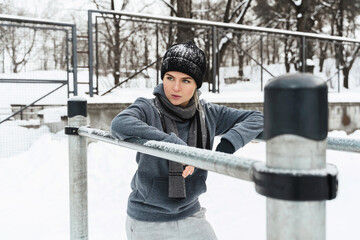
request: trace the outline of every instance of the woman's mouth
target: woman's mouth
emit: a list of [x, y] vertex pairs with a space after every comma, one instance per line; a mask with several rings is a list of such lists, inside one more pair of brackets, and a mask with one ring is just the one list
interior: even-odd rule
[[181, 96], [174, 94], [170, 95], [172, 96], [172, 98], [176, 100], [181, 98]]

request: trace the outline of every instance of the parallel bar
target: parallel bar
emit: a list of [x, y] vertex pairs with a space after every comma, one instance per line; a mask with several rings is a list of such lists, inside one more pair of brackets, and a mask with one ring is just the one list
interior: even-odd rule
[[175, 144], [156, 141], [135, 140], [131, 141], [123, 141], [113, 138], [108, 132], [100, 130], [88, 128], [89, 127], [80, 127], [77, 133], [81, 136], [87, 137], [120, 146], [132, 149], [137, 151], [173, 161], [193, 166], [202, 169], [252, 182], [253, 180], [253, 176], [252, 165], [258, 161], [237, 156], [203, 149], [199, 149]]
[[194, 19], [174, 17], [170, 17], [157, 15], [144, 14], [136, 13], [132, 13], [121, 11], [88, 10], [91, 16], [91, 12], [97, 13], [110, 14], [118, 14], [123, 16], [132, 17], [138, 17], [157, 20], [164, 21], [176, 22], [200, 25], [214, 26], [224, 28], [230, 28], [250, 31], [259, 32], [274, 33], [287, 35], [294, 36], [303, 36], [316, 39], [324, 39], [329, 40], [349, 42], [356, 43], [360, 43], [360, 40], [350, 38], [333, 36], [322, 34], [318, 34], [302, 32], [293, 31], [276, 29], [272, 28], [259, 27], [246, 25], [231, 23], [225, 23], [210, 21]]
[[[347, 137], [346, 138], [342, 137], [328, 137], [326, 138], [327, 142], [327, 149], [330, 150], [334, 150], [360, 153], [360, 139], [356, 139]], [[256, 141], [264, 142], [264, 139], [257, 138]]]
[[339, 137], [328, 137], [327, 140], [327, 149], [336, 150], [353, 152], [357, 152], [360, 153], [360, 139], [343, 138]]
[[39, 84], [44, 83], [49, 84], [47, 83], [60, 84], [67, 84], [67, 80], [48, 80], [30, 79], [0, 79], [0, 83], [41, 83]]
[[10, 15], [0, 14], [0, 20], [9, 21], [21, 22], [28, 23], [34, 23], [51, 25], [70, 26], [70, 27], [74, 25], [75, 24], [65, 22], [61, 22], [45, 20], [36, 18], [21, 17]]

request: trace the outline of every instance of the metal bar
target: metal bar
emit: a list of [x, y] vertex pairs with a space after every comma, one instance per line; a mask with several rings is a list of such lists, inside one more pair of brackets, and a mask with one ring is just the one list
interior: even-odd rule
[[89, 73], [89, 96], [92, 97], [93, 97], [93, 85], [92, 87], [93, 81], [93, 39], [92, 30], [93, 26], [92, 21], [92, 12], [90, 9], [88, 12], [88, 47], [89, 55], [88, 59]]
[[267, 73], [273, 77], [275, 77], [271, 72], [264, 67], [254, 58], [245, 50], [241, 48], [241, 49], [244, 53], [245, 54], [252, 60], [257, 64], [262, 67], [260, 68], [264, 70], [267, 72]]
[[[95, 66], [96, 84], [96, 94], [99, 95], [99, 86], [98, 82], [99, 78], [99, 51], [98, 30], [98, 17], [96, 17], [95, 20]], [[89, 51], [86, 52], [89, 53]]]
[[[69, 149], [69, 186], [70, 194], [69, 192], [70, 208], [70, 240], [88, 240], [88, 216], [87, 171], [87, 138], [76, 135], [69, 135], [68, 143]], [[73, 97], [68, 100], [68, 121], [69, 127], [77, 128], [87, 123], [87, 106], [86, 99], [78, 97]]]
[[108, 90], [101, 95], [102, 96], [103, 96], [110, 92], [117, 87], [121, 85], [134, 77], [140, 73], [156, 63], [161, 59], [159, 59], [155, 61], [146, 66], [126, 79], [120, 82], [113, 87]]
[[24, 107], [18, 111], [14, 113], [5, 119], [0, 122], [0, 124], [8, 120], [12, 117], [19, 113], [20, 112], [21, 114], [24, 110], [33, 105], [37, 102], [41, 100], [46, 97], [52, 93], [56, 91], [65, 85], [67, 84], [64, 84], [62, 85], [48, 93], [40, 98], [29, 104]]
[[23, 17], [15, 16], [10, 15], [0, 14], [0, 20], [9, 21], [21, 22], [28, 23], [33, 23], [51, 25], [68, 26], [72, 26], [75, 24], [64, 22], [51, 21], [42, 19], [34, 18]]
[[261, 75], [261, 91], [263, 91], [263, 35], [261, 35], [260, 38], [260, 59]]
[[341, 64], [340, 60], [342, 53], [341, 45], [342, 44], [338, 43], [338, 59], [337, 63], [338, 62], [337, 66], [338, 72], [338, 94], [340, 91], [340, 64]]
[[171, 17], [156, 15], [133, 13], [121, 11], [97, 10], [88, 10], [92, 13], [114, 14], [118, 14], [123, 16], [132, 17], [144, 18], [163, 21], [177, 22], [198, 25], [216, 26], [217, 27], [238, 29], [251, 31], [281, 34], [295, 36], [305, 36], [310, 38], [331, 40], [349, 42], [360, 43], [360, 40], [350, 38], [342, 37], [331, 36], [322, 34], [318, 34], [292, 31], [269, 28], [250, 26], [246, 25], [231, 23], [224, 23], [204, 20], [192, 19], [175, 17]]
[[233, 177], [252, 182], [253, 181], [252, 172], [252, 165], [258, 161], [237, 156], [203, 149], [199, 149], [165, 142], [140, 140], [139, 139], [133, 140], [123, 141], [113, 138], [108, 132], [82, 126], [78, 130], [78, 134], [81, 136], [87, 137], [120, 146], [132, 149], [137, 151], [173, 161], [189, 165], [206, 170], [222, 174]]
[[[216, 44], [216, 56], [217, 68], [216, 67], [217, 71], [216, 70], [217, 74], [217, 87], [216, 92], [219, 93], [220, 93], [220, 63], [221, 65], [220, 58], [219, 46], [220, 45]], [[219, 38], [219, 31], [216, 31], [216, 43]]]
[[302, 59], [301, 57], [302, 61], [302, 72], [305, 72], [306, 70], [306, 41], [305, 36], [302, 36], [301, 41], [302, 42], [301, 47]]
[[[268, 168], [294, 171], [322, 170], [326, 168], [326, 145], [327, 123], [327, 112], [320, 114], [318, 109], [328, 108], [327, 95], [327, 87], [326, 83], [319, 80], [314, 76], [305, 74], [294, 74], [292, 75], [286, 75], [273, 79], [265, 88], [264, 112], [267, 112], [266, 117], [264, 131], [266, 138], [266, 165]], [[326, 226], [326, 215], [325, 200], [316, 200], [312, 201], [296, 200], [291, 201], [284, 198], [267, 197], [266, 201], [267, 223], [267, 240], [310, 239], [325, 240]], [[266, 182], [270, 186], [272, 186], [272, 192], [276, 189], [286, 188], [287, 186], [280, 186]], [[314, 116], [314, 118], [308, 118], [303, 121], [299, 120], [304, 113]], [[312, 95], [317, 101], [316, 105], [307, 99]], [[310, 129], [314, 131], [313, 135], [306, 135]], [[288, 122], [289, 116], [293, 117], [293, 123]], [[295, 187], [293, 190], [301, 196]], [[319, 126], [316, 128], [309, 126]], [[296, 148], [296, 152], [291, 150]]]
[[356, 152], [360, 153], [360, 139], [347, 138], [337, 137], [328, 137], [327, 140], [327, 149], [345, 151], [352, 152]]
[[[159, 59], [159, 43], [158, 28], [158, 24], [156, 24], [156, 58]], [[156, 74], [157, 72], [156, 83], [158, 86], [159, 82], [159, 64], [157, 60], [156, 67]]]
[[216, 36], [216, 26], [212, 26], [212, 67], [213, 69], [212, 74], [212, 92], [215, 93], [216, 91], [216, 78], [217, 62], [216, 51], [217, 47]]
[[67, 82], [67, 80], [48, 80], [30, 79], [0, 79], [0, 83], [33, 83], [46, 84], [50, 83], [57, 84], [66, 84]]
[[9, 24], [4, 24], [0, 23], [0, 26], [10, 27], [23, 28], [35, 29], [35, 30], [39, 29], [46, 30], [63, 31], [67, 31], [67, 30], [60, 28], [43, 27], [39, 26], [34, 27], [34, 26], [21, 25]]
[[73, 62], [73, 81], [74, 95], [76, 96], [78, 95], [77, 80], [77, 47], [76, 30], [76, 25], [73, 25], [72, 28], [72, 40]]
[[70, 71], [69, 64], [69, 39], [68, 32], [66, 32], [66, 38], [65, 36], [66, 40], [65, 39], [66, 43], [66, 50], [65, 48], [66, 56], [66, 61], [67, 75], [66, 73], [67, 77], [67, 98], [69, 98], [70, 92], [70, 86], [69, 82], [70, 78], [69, 76]]

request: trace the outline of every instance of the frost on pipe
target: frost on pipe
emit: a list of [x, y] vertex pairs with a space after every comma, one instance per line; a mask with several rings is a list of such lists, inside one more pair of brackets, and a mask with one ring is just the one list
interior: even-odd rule
[[249, 181], [253, 181], [252, 176], [252, 165], [257, 161], [228, 154], [202, 149], [169, 143], [164, 142], [152, 141], [148, 141], [143, 145], [155, 149], [159, 150], [163, 153], [158, 157], [166, 158], [170, 160], [182, 163], [206, 170], [212, 171], [218, 173]]
[[360, 152], [360, 139], [343, 138], [337, 137], [328, 137], [327, 140], [327, 149], [337, 150], [346, 151], [356, 152]]
[[257, 161], [223, 153], [202, 149], [169, 143], [150, 140], [148, 141], [141, 139], [135, 138], [124, 141], [113, 138], [109, 132], [85, 127], [80, 127], [78, 131], [79, 135], [106, 142], [128, 148], [147, 154], [177, 162], [182, 163], [206, 170], [249, 181], [253, 181], [252, 165], [259, 161]]

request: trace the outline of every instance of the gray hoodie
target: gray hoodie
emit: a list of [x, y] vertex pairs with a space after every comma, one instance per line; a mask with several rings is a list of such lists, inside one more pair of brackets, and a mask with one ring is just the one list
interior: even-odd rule
[[[154, 222], [173, 221], [188, 217], [200, 210], [200, 204], [198, 198], [202, 193], [206, 192], [206, 185], [207, 171], [195, 168], [194, 173], [185, 179], [186, 195], [186, 199], [178, 199], [168, 198], [168, 160], [141, 153], [137, 153], [136, 160], [138, 164], [138, 168], [132, 180], [131, 184], [132, 192], [129, 197], [127, 212], [130, 217], [142, 221], [150, 221]], [[154, 104], [154, 99], [138, 98], [134, 103], [115, 117], [111, 124], [111, 134], [116, 138], [123, 140], [136, 137], [147, 140], [154, 140], [173, 143], [177, 144], [186, 145], [188, 135], [189, 121], [184, 123], [177, 123], [177, 127], [179, 131], [179, 137], [172, 133], [168, 134], [163, 131], [160, 117]], [[220, 135], [231, 143], [236, 150], [242, 147], [260, 134], [263, 130], [263, 117], [260, 112], [239, 110], [211, 103], [206, 103], [203, 99], [200, 102], [204, 108], [211, 148], [213, 147], [214, 137]]]

